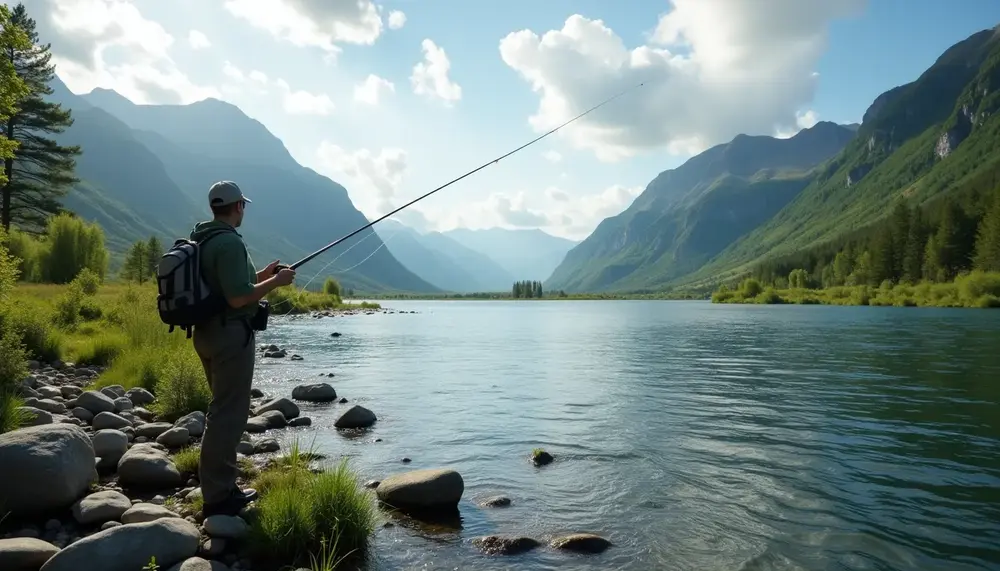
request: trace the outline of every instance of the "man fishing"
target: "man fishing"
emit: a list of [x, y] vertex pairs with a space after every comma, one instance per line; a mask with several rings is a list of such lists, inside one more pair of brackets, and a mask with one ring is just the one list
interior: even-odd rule
[[235, 515], [258, 496], [254, 489], [240, 490], [236, 482], [238, 471], [236, 450], [247, 423], [251, 399], [251, 387], [255, 363], [255, 331], [251, 321], [261, 308], [259, 301], [275, 288], [292, 284], [296, 271], [279, 265], [276, 260], [260, 271], [256, 271], [241, 235], [236, 232], [243, 222], [245, 206], [251, 202], [233, 181], [220, 181], [211, 186], [208, 197], [214, 220], [196, 224], [189, 238], [200, 243], [200, 271], [212, 291], [221, 293], [226, 303], [221, 314], [194, 326], [193, 345], [202, 362], [212, 394], [201, 449], [199, 474], [204, 500], [204, 515]]

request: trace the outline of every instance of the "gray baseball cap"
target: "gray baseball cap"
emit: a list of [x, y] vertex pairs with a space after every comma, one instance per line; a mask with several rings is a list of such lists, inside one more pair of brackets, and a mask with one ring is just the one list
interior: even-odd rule
[[237, 184], [231, 181], [219, 181], [212, 185], [209, 192], [209, 202], [211, 206], [222, 206], [238, 202], [242, 200], [248, 203], [252, 202], [249, 198], [245, 197]]

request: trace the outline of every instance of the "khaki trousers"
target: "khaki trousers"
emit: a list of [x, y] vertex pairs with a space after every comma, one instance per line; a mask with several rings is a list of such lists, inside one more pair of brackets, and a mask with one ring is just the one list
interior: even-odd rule
[[225, 500], [236, 488], [238, 469], [236, 450], [246, 426], [251, 400], [251, 388], [255, 362], [255, 334], [245, 320], [229, 319], [224, 324], [214, 318], [210, 323], [195, 328], [193, 335], [194, 347], [202, 362], [212, 394], [208, 412], [206, 426], [201, 445], [199, 476], [205, 504], [212, 504]]

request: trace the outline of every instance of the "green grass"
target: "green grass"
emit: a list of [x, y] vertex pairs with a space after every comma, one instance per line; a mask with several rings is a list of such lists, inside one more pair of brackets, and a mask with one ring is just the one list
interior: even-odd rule
[[1000, 308], [1000, 274], [975, 271], [958, 277], [951, 283], [890, 284], [885, 283], [877, 287], [866, 285], [833, 287], [822, 289], [793, 288], [757, 290], [759, 284], [748, 288], [747, 284], [756, 280], [748, 280], [737, 290], [719, 289], [712, 297], [713, 303], [754, 304], [803, 304], [917, 307], [986, 308]]
[[190, 475], [197, 475], [199, 472], [201, 447], [187, 447], [175, 453], [172, 457], [174, 463], [179, 472]]
[[358, 477], [343, 460], [334, 468], [311, 470], [310, 464], [315, 455], [311, 451], [303, 452], [297, 443], [293, 443], [288, 454], [262, 471], [254, 480], [254, 486], [260, 493], [257, 515], [252, 522], [251, 538], [248, 542], [262, 559], [287, 564], [310, 565], [319, 570], [334, 569], [343, 559], [363, 556], [367, 552], [370, 538], [377, 524], [378, 517], [373, 495], [361, 485]]
[[273, 314], [299, 314], [325, 310], [338, 311], [360, 309], [380, 309], [380, 304], [365, 302], [358, 304], [344, 302], [339, 295], [296, 288], [292, 286], [286, 286], [270, 291], [266, 298], [270, 305]]

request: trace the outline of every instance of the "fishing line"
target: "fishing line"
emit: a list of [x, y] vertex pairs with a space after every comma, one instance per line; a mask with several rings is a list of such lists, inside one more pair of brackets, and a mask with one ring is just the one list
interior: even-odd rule
[[[318, 277], [324, 274], [329, 267], [355, 247], [374, 235], [376, 235], [376, 231], [373, 228], [370, 233], [334, 258], [318, 271], [302, 288], [304, 291]], [[395, 236], [404, 232], [403, 230], [398, 230], [384, 239], [380, 245], [362, 260], [352, 266], [345, 268], [332, 270], [332, 273], [339, 274], [344, 274], [358, 267], [370, 259], [383, 248], [386, 247], [388, 242], [392, 240]], [[295, 309], [293, 304], [285, 314], [280, 314], [281, 318], [288, 315]], [[290, 303], [290, 300], [280, 300], [276, 305], [283, 303]]]
[[296, 269], [329, 249], [334, 247], [366, 229], [396, 213], [477, 172], [508, 157], [558, 131], [564, 127], [625, 94], [644, 85], [644, 83], [640, 83], [626, 89], [594, 106], [530, 141], [430, 191], [344, 236], [289, 266], [279, 266], [275, 269], [275, 273], [281, 269], [286, 268]]

